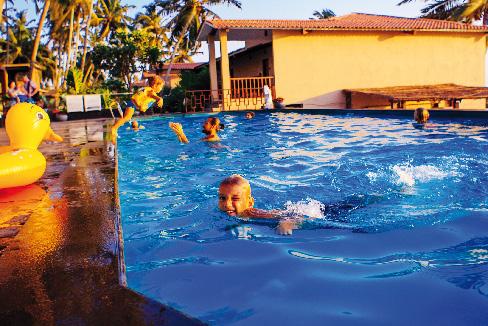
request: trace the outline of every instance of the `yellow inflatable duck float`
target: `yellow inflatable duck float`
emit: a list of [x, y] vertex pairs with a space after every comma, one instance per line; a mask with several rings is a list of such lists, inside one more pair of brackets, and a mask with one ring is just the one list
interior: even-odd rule
[[37, 149], [40, 144], [43, 140], [57, 141], [59, 142], [63, 141], [62, 137], [54, 133], [50, 127], [50, 121], [49, 117], [45, 111], [36, 105], [28, 103], [18, 103], [11, 108], [7, 114], [5, 127], [10, 142], [10, 146], [0, 146], [0, 189], [22, 186], [28, 185], [35, 182], [44, 174], [46, 167], [46, 160], [42, 154]]

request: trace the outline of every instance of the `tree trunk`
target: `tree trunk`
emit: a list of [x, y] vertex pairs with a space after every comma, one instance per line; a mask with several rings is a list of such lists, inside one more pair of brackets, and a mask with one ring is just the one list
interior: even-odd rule
[[45, 0], [45, 1], [42, 13], [39, 22], [36, 34], [36, 36], [32, 50], [31, 61], [30, 66], [30, 70], [29, 74], [32, 79], [32, 77], [33, 71], [35, 62], [36, 62], [39, 45], [43, 27], [50, 5], [50, 0]]
[[89, 28], [91, 23], [91, 19], [93, 8], [93, 0], [91, 0], [88, 14], [87, 23], [85, 31], [84, 44], [83, 54], [81, 62], [81, 70], [84, 71], [84, 69], [86, 58], [88, 41], [89, 33]]
[[61, 70], [60, 72], [62, 65], [62, 56], [61, 47], [58, 43], [57, 47], [57, 51], [58, 63], [56, 66], [56, 73], [55, 88], [57, 91], [60, 87], [61, 77]]
[[164, 79], [166, 85], [170, 86], [170, 75], [175, 56], [179, 49], [179, 47], [181, 43], [191, 24], [191, 23], [195, 16], [196, 12], [195, 7], [192, 12], [183, 29], [177, 43], [174, 48], [170, 60], [167, 72]]
[[71, 51], [72, 43], [73, 31], [74, 11], [74, 6], [71, 10], [70, 22], [69, 33], [68, 41], [67, 56], [66, 65], [64, 75], [64, 81], [63, 83], [65, 87], [67, 82], [67, 77], [70, 66], [71, 58]]
[[3, 21], [3, 12], [4, 8], [5, 0], [0, 0], [0, 23], [4, 22]]
[[74, 44], [75, 44], [74, 48], [74, 52], [71, 64], [71, 66], [76, 66], [77, 57], [79, 44], [80, 37], [81, 21], [80, 23], [81, 10], [78, 10], [76, 21], [77, 22], [75, 35], [74, 40], [75, 40]]

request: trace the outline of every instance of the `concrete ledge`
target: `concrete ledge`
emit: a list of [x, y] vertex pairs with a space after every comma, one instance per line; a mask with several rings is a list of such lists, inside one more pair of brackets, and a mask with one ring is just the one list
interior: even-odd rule
[[[63, 144], [44, 144], [40, 149], [47, 159], [48, 167], [44, 176], [37, 184], [9, 194], [0, 192], [0, 325], [192, 325], [201, 325], [202, 323], [131, 290], [124, 286], [123, 252], [121, 248], [120, 215], [116, 185], [116, 161], [115, 150], [106, 137], [107, 121], [99, 120], [53, 123], [53, 129], [66, 139]], [[2, 145], [7, 143], [4, 130], [0, 130], [0, 141]]]
[[[386, 118], [391, 117], [411, 117], [413, 120], [413, 109], [393, 109], [395, 110], [387, 109], [325, 109], [327, 108], [315, 109], [305, 108], [301, 109], [293, 108], [288, 109], [274, 109], [266, 111], [268, 112], [294, 112], [331, 115], [351, 115], [380, 117], [382, 116]], [[488, 110], [482, 110], [440, 109], [429, 109], [431, 118], [455, 118], [457, 119], [488, 118]]]

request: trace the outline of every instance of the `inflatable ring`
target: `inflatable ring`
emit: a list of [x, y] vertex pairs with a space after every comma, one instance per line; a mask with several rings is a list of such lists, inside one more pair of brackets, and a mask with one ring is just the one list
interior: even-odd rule
[[46, 160], [42, 154], [37, 149], [40, 144], [43, 140], [59, 141], [63, 141], [62, 137], [54, 133], [50, 127], [50, 121], [49, 117], [45, 111], [36, 105], [28, 103], [18, 103], [11, 108], [7, 114], [5, 127], [10, 142], [10, 146], [0, 146], [0, 189], [22, 186], [28, 185], [35, 182], [44, 174], [46, 167]]

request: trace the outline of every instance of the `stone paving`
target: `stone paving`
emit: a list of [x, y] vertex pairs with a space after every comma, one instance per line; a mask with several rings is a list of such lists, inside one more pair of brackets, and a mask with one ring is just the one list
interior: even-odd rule
[[[125, 287], [125, 280], [119, 208], [116, 175], [116, 159], [114, 147], [107, 138], [107, 130], [111, 120], [96, 119], [51, 124], [54, 131], [65, 138], [64, 143], [45, 143], [39, 148], [47, 160], [47, 169], [43, 177], [36, 184], [20, 189], [0, 191], [0, 325], [154, 325], [201, 325], [201, 322], [143, 296]], [[8, 143], [4, 129], [0, 129], [0, 146]]]

